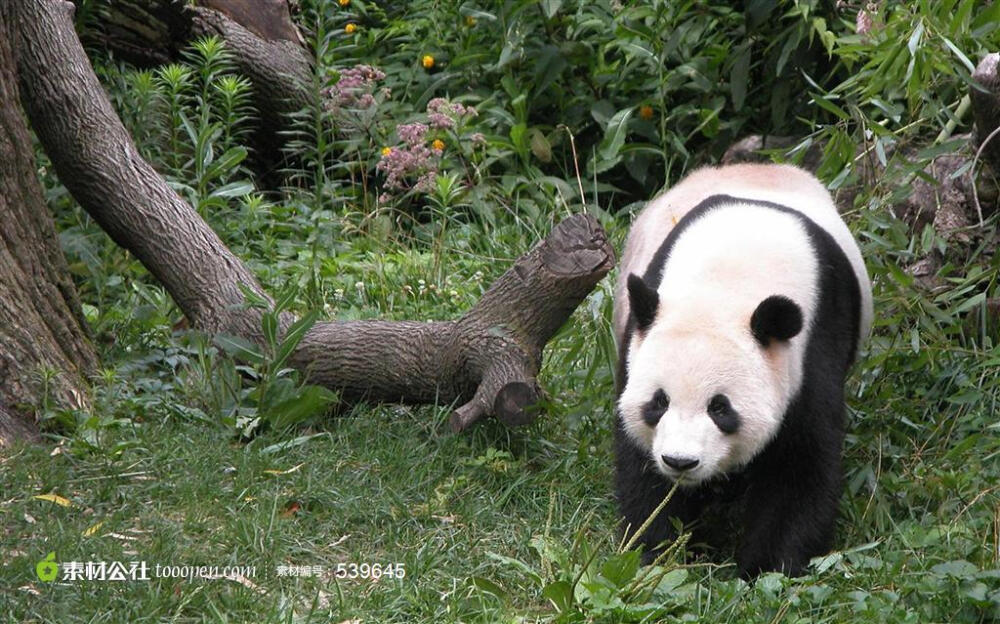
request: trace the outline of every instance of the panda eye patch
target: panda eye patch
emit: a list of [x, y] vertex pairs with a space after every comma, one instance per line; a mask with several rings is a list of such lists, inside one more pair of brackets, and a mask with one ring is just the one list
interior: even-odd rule
[[735, 433], [739, 428], [740, 424], [739, 415], [732, 406], [728, 398], [722, 394], [716, 394], [710, 399], [707, 409], [708, 415], [722, 432], [726, 434]]
[[648, 426], [653, 427], [657, 424], [662, 416], [669, 407], [669, 399], [666, 394], [662, 389], [658, 389], [654, 394], [651, 400], [643, 406], [642, 415], [643, 420]]

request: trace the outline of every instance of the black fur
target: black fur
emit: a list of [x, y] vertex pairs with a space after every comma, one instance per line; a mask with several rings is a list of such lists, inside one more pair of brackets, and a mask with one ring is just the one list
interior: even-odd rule
[[[722, 528], [705, 538], [713, 545], [730, 538], [725, 512], [736, 512], [741, 526], [736, 558], [741, 576], [748, 579], [766, 571], [781, 571], [790, 575], [803, 574], [810, 558], [826, 553], [831, 546], [841, 487], [841, 452], [844, 435], [844, 381], [857, 347], [861, 305], [860, 287], [851, 264], [832, 236], [798, 211], [777, 204], [718, 195], [704, 200], [680, 221], [660, 247], [643, 277], [647, 287], [657, 289], [671, 248], [687, 227], [712, 209], [738, 201], [768, 207], [797, 216], [805, 226], [818, 261], [819, 298], [811, 335], [804, 354], [802, 385], [785, 413], [778, 436], [740, 474], [730, 475], [692, 489], [678, 489], [670, 503], [640, 540], [646, 548], [645, 561], [651, 560], [660, 542], [676, 537], [672, 519], [695, 528], [694, 540], [704, 537], [704, 525], [718, 519]], [[629, 534], [641, 525], [669, 491], [670, 483], [657, 472], [647, 452], [635, 446], [624, 431], [620, 416], [616, 421], [616, 494]], [[630, 318], [619, 350], [619, 394], [625, 385], [628, 372], [624, 363], [635, 322]]]
[[779, 295], [773, 295], [764, 299], [753, 312], [750, 322], [751, 330], [756, 340], [764, 347], [769, 346], [772, 339], [786, 341], [798, 334], [803, 326], [802, 312], [799, 306], [789, 298]]
[[655, 427], [658, 423], [662, 416], [669, 407], [669, 399], [662, 389], [658, 389], [651, 400], [643, 406], [642, 415], [644, 422], [651, 427]]
[[740, 424], [739, 414], [735, 411], [726, 395], [718, 394], [713, 397], [708, 406], [707, 411], [708, 414], [718, 428], [725, 434], [732, 434], [739, 430]]
[[630, 274], [627, 279], [627, 287], [630, 303], [630, 309], [635, 321], [635, 327], [640, 331], [645, 331], [652, 323], [655, 318], [659, 302], [659, 298], [656, 288], [650, 288], [643, 279], [634, 274]]

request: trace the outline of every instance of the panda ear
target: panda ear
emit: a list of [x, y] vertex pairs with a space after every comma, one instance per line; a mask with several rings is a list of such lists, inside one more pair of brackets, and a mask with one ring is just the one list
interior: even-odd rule
[[768, 347], [772, 339], [786, 341], [798, 334], [802, 330], [803, 324], [802, 312], [799, 306], [789, 298], [779, 295], [772, 295], [763, 300], [752, 314], [750, 321], [750, 328], [756, 340], [764, 347]]
[[630, 274], [627, 280], [627, 286], [631, 311], [636, 320], [637, 329], [644, 331], [649, 328], [655, 317], [659, 304], [659, 299], [657, 291], [649, 286], [643, 279], [634, 274]]

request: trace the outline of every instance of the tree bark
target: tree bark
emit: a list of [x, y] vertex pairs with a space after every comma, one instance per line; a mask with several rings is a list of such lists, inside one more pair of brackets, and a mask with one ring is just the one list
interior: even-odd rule
[[19, 106], [15, 75], [15, 62], [8, 29], [14, 23], [9, 5], [0, 7], [0, 224], [0, 328], [0, 447], [15, 439], [37, 437], [37, 432], [31, 412], [44, 402], [65, 407], [82, 407], [87, 401], [87, 376], [96, 369], [97, 359], [86, 333], [78, 298], [56, 235], [54, 223], [46, 207], [37, 175], [30, 136]]
[[287, 0], [201, 0], [193, 4], [183, 0], [93, 0], [86, 5], [80, 0], [73, 0], [78, 7], [86, 8], [87, 12], [80, 16], [83, 22], [82, 40], [85, 45], [97, 45], [138, 66], [154, 66], [175, 60], [182, 49], [187, 45], [193, 22], [206, 13], [218, 13], [226, 16], [262, 40], [273, 41], [301, 42], [301, 37], [291, 18]]
[[[474, 308], [457, 321], [432, 323], [378, 321], [316, 324], [305, 336], [291, 361], [314, 382], [338, 391], [347, 399], [367, 398], [407, 402], [464, 401], [451, 421], [457, 431], [492, 413], [510, 424], [521, 424], [535, 417], [530, 408], [540, 395], [535, 376], [540, 365], [542, 347], [591, 289], [613, 266], [613, 253], [595, 219], [582, 215], [568, 219], [554, 229], [549, 238], [516, 262], [487, 292]], [[245, 307], [241, 287], [268, 298], [249, 270], [233, 255], [190, 205], [184, 202], [143, 159], [111, 107], [84, 54], [70, 22], [71, 5], [61, 0], [17, 0], [13, 5], [22, 53], [18, 64], [25, 103], [32, 123], [62, 182], [84, 208], [118, 244], [132, 252], [165, 287], [194, 326], [209, 333], [226, 332], [262, 342], [259, 312]]]
[[253, 85], [255, 108], [260, 117], [253, 143], [257, 172], [265, 176], [281, 162], [284, 142], [280, 131], [285, 125], [286, 114], [309, 105], [313, 71], [311, 54], [304, 46], [302, 37], [292, 20], [287, 0], [198, 0], [196, 7], [185, 0], [95, 0], [90, 6], [91, 15], [83, 18], [85, 43], [106, 49], [140, 66], [152, 66], [176, 60], [192, 38], [214, 34], [224, 41], [238, 69]]
[[[972, 76], [974, 83], [970, 90], [970, 94], [976, 129], [975, 137], [977, 146], [982, 144], [996, 128], [1000, 126], [1000, 54], [995, 52], [985, 56], [980, 62]], [[1000, 141], [995, 137], [984, 146], [982, 156], [993, 172], [1000, 172]]]

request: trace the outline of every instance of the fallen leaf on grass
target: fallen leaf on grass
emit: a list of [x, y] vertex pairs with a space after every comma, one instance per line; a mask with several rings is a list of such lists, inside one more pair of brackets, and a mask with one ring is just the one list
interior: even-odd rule
[[264, 474], [279, 475], [290, 474], [300, 469], [304, 464], [304, 462], [286, 470], [268, 469], [263, 471]]
[[85, 537], [89, 537], [94, 535], [100, 528], [103, 524], [103, 521], [97, 523], [85, 530], [82, 534]]
[[69, 500], [63, 497], [53, 493], [48, 493], [50, 494], [37, 495], [32, 498], [39, 500], [42, 500], [54, 503], [64, 507], [69, 507], [73, 504]]
[[265, 590], [245, 576], [238, 574], [216, 574], [212, 575], [207, 575], [202, 578], [209, 579], [223, 579], [236, 582], [260, 594], [265, 594], [267, 590]]

